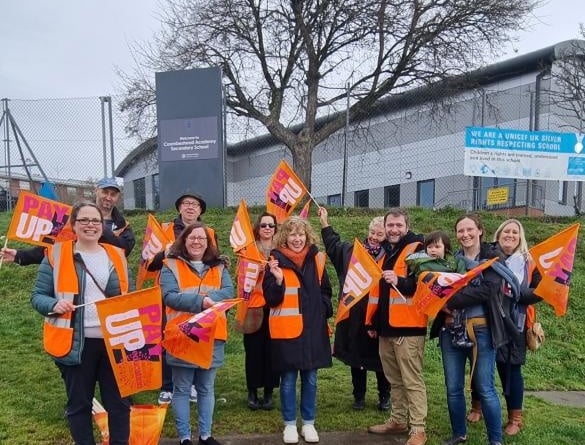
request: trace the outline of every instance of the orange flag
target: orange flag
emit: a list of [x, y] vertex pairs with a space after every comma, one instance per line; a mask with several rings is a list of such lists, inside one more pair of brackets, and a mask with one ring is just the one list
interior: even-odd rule
[[124, 397], [146, 390], [159, 389], [162, 383], [162, 350], [161, 345], [162, 303], [160, 287], [153, 287], [96, 302], [96, 306], [109, 358], [120, 393]]
[[228, 299], [220, 302], [205, 310], [195, 315], [185, 314], [174, 319], [166, 325], [163, 343], [164, 348], [173, 356], [206, 369], [210, 367], [212, 363], [213, 351], [215, 336], [215, 331], [219, 317], [225, 317], [225, 311], [241, 301], [241, 299]]
[[[70, 218], [72, 207], [68, 205], [42, 197], [26, 191], [20, 191], [18, 200], [16, 204], [7, 235], [7, 239], [17, 240], [36, 245], [47, 246], [53, 245], [59, 234], [68, 223]], [[59, 239], [60, 242], [66, 239]]]
[[301, 218], [308, 219], [311, 200], [309, 199], [305, 204], [302, 209], [299, 215]]
[[282, 159], [270, 180], [266, 195], [266, 205], [267, 211], [275, 215], [279, 223], [289, 216], [307, 192], [307, 188], [287, 163]]
[[145, 281], [149, 279], [156, 279], [160, 271], [147, 271], [148, 266], [156, 254], [164, 250], [167, 244], [171, 242], [166, 235], [160, 224], [152, 214], [149, 214], [141, 251], [141, 257], [136, 280], [136, 288], [141, 289]]
[[543, 278], [533, 293], [541, 297], [555, 309], [555, 315], [560, 316], [565, 315], [567, 309], [570, 280], [572, 273], [578, 233], [580, 224], [576, 223], [530, 249], [530, 252], [542, 277]]
[[230, 233], [230, 243], [234, 251], [237, 252], [249, 245], [255, 243], [255, 239], [245, 200], [242, 199], [235, 217]]
[[356, 238], [354, 242], [351, 258], [350, 258], [342, 293], [339, 303], [335, 323], [336, 324], [349, 316], [349, 310], [368, 293], [372, 286], [379, 281], [382, 275], [382, 271], [380, 267], [363, 246], [361, 242]]
[[420, 312], [434, 318], [444, 305], [455, 293], [466, 285], [483, 271], [493, 264], [496, 258], [493, 258], [488, 261], [482, 263], [463, 274], [444, 272], [438, 272], [426, 271], [421, 273], [418, 279], [416, 291], [413, 297], [413, 304], [417, 309]]

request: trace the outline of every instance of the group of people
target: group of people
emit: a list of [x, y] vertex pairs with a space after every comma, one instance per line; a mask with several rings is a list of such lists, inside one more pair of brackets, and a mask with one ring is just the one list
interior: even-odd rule
[[[330, 225], [326, 208], [318, 208], [324, 252], [319, 252], [317, 235], [307, 219], [292, 215], [279, 225], [275, 216], [264, 211], [254, 223], [255, 245], [266, 260], [242, 317], [254, 317], [253, 329], [244, 333], [245, 368], [249, 410], [274, 409], [273, 390], [279, 387], [284, 444], [299, 443], [299, 434], [309, 444], [320, 441], [315, 425], [318, 369], [332, 366], [332, 355], [350, 367], [355, 410], [365, 408], [367, 371], [376, 372], [379, 410], [391, 410], [387, 422], [367, 428], [373, 434], [408, 434], [406, 445], [426, 444], [427, 394], [423, 376], [424, 351], [428, 320], [412, 303], [419, 273], [430, 270], [465, 273], [487, 259], [496, 258], [496, 263], [454, 295], [431, 323], [430, 338], [438, 337], [442, 356], [452, 434], [444, 443], [450, 445], [467, 442], [465, 383], [466, 363], [470, 363], [473, 393], [470, 421], [485, 420], [489, 445], [501, 445], [503, 432], [514, 436], [522, 427], [523, 382], [521, 368], [526, 358], [526, 344], [519, 321], [513, 332], [502, 317], [503, 307], [514, 303], [525, 316], [529, 306], [541, 300], [533, 291], [541, 279], [528, 252], [523, 226], [515, 219], [505, 221], [496, 231], [493, 243], [485, 243], [483, 223], [476, 214], [466, 214], [455, 222], [455, 234], [461, 249], [453, 252], [448, 234], [438, 230], [424, 237], [411, 231], [409, 215], [404, 209], [394, 208], [372, 220], [362, 244], [383, 271], [380, 279], [337, 325], [332, 351], [328, 319], [333, 316], [332, 289], [325, 265], [327, 255], [335, 268], [342, 290], [354, 245], [342, 240]], [[75, 204], [69, 221], [77, 240], [57, 243], [45, 251], [41, 248], [17, 250], [4, 247], [1, 252], [5, 262], [41, 264], [31, 300], [34, 308], [44, 316], [44, 347], [57, 363], [67, 391], [66, 414], [74, 441], [79, 445], [94, 445], [91, 408], [96, 383], [100, 383], [100, 391], [108, 416], [111, 445], [128, 444], [130, 402], [120, 396], [107, 355], [94, 302], [134, 289], [126, 260], [135, 243], [133, 231], [115, 207], [121, 191], [114, 179], [105, 178], [97, 183], [95, 203]], [[228, 260], [220, 254], [215, 232], [200, 220], [207, 204], [199, 194], [186, 192], [176, 200], [177, 218], [163, 227], [172, 243], [150, 261], [147, 269], [158, 272], [167, 325], [202, 311], [221, 301], [235, 296]], [[211, 367], [207, 370], [165, 353], [160, 403], [172, 403], [180, 445], [192, 445], [189, 401], [198, 400], [198, 445], [220, 444], [212, 435], [216, 373], [223, 363], [228, 330], [225, 316], [218, 322]], [[502, 431], [500, 400], [494, 382], [496, 368], [502, 382], [509, 420]], [[300, 434], [297, 425], [297, 404], [301, 414]], [[297, 401], [297, 381], [300, 375], [300, 405]]]

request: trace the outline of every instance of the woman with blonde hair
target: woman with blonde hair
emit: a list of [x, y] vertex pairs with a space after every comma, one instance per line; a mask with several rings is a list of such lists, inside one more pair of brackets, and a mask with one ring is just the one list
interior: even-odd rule
[[316, 413], [317, 369], [332, 366], [327, 319], [333, 315], [331, 286], [325, 267], [325, 255], [317, 249], [317, 237], [307, 219], [292, 216], [284, 221], [276, 237], [276, 248], [272, 251], [263, 282], [264, 297], [270, 307], [269, 324], [273, 368], [281, 375], [280, 391], [281, 407], [284, 422], [283, 441], [287, 444], [297, 443], [300, 439], [297, 427], [296, 385], [298, 374], [301, 378], [301, 393], [300, 408], [302, 423], [301, 434], [306, 442], [315, 443], [320, 440], [314, 425]]

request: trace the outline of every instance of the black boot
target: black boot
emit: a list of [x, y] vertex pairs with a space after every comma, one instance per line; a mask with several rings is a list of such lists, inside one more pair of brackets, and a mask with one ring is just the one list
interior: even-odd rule
[[388, 411], [390, 408], [390, 398], [389, 394], [385, 395], [380, 395], [379, 398], [378, 409], [381, 411]]
[[252, 410], [258, 410], [260, 407], [260, 402], [259, 402], [256, 389], [250, 389], [248, 392], [247, 406]]
[[365, 398], [363, 397], [354, 397], [354, 401], [352, 405], [352, 408], [355, 410], [363, 410], [365, 407]]
[[264, 410], [271, 410], [274, 408], [273, 397], [273, 392], [272, 388], [265, 388], [264, 391], [264, 396], [261, 407]]

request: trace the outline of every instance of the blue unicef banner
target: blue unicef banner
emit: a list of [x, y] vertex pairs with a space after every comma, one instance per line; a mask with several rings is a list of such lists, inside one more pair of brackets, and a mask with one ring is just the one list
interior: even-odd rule
[[582, 154], [583, 146], [583, 134], [575, 133], [563, 133], [540, 131], [531, 131], [478, 127], [467, 127], [465, 137], [464, 174], [471, 176], [502, 177], [524, 179], [555, 180], [585, 180], [585, 154]]

